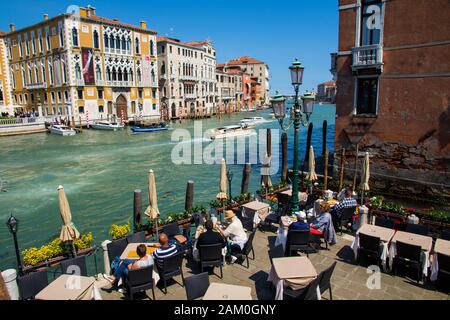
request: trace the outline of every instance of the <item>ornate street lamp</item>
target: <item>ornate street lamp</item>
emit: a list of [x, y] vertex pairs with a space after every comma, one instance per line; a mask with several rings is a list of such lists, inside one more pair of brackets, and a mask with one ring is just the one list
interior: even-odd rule
[[16, 254], [19, 275], [22, 276], [23, 274], [23, 270], [18, 243], [17, 239], [17, 235], [19, 223], [19, 220], [17, 219], [11, 214], [11, 216], [7, 222], [6, 223], [10, 231], [13, 236]]
[[291, 213], [294, 214], [299, 211], [299, 199], [298, 195], [299, 191], [299, 154], [298, 150], [300, 125], [305, 127], [308, 126], [310, 117], [313, 112], [314, 98], [311, 94], [306, 94], [302, 99], [302, 106], [299, 101], [299, 88], [303, 81], [304, 68], [300, 62], [296, 59], [290, 67], [291, 81], [295, 91], [294, 103], [288, 120], [286, 124], [287, 110], [286, 99], [277, 92], [275, 97], [272, 100], [272, 107], [276, 118], [279, 122], [284, 133], [294, 124], [294, 163], [293, 174], [292, 195], [291, 199], [292, 207]]
[[229, 170], [228, 169], [227, 176], [228, 181], [229, 195], [229, 203], [231, 206], [232, 200], [231, 184], [233, 179], [234, 174], [233, 171]]

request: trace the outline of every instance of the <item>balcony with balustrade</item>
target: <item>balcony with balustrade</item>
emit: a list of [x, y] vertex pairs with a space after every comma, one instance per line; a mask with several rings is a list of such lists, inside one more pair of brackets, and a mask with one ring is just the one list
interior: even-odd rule
[[383, 48], [381, 44], [377, 44], [375, 45], [370, 45], [358, 47], [353, 48], [352, 53], [353, 57], [353, 61], [352, 70], [356, 71], [360, 69], [367, 69], [371, 68], [378, 69], [382, 72], [383, 64]]
[[25, 89], [30, 90], [36, 90], [45, 89], [47, 87], [46, 83], [42, 83], [42, 82], [40, 83], [35, 83], [27, 84], [25, 87]]
[[179, 79], [182, 81], [195, 81], [193, 82], [199, 81], [199, 78], [194, 76], [186, 75], [180, 75]]

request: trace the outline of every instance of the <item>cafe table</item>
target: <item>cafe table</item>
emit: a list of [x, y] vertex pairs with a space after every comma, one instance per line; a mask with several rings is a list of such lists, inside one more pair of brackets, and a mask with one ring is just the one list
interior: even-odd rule
[[[295, 257], [273, 258], [273, 264], [268, 277], [268, 282], [272, 282], [276, 289], [275, 300], [283, 300], [283, 292], [285, 287], [289, 287], [295, 290], [299, 290], [308, 286], [318, 275], [316, 270], [310, 260], [306, 257], [299, 257]], [[318, 290], [318, 299], [320, 299], [320, 294]]]
[[[139, 260], [139, 256], [138, 256], [136, 251], [138, 246], [142, 244], [138, 243], [131, 243], [127, 245], [127, 246], [120, 257], [120, 260]], [[156, 251], [157, 247], [153, 244], [149, 243], [141, 243], [144, 244], [147, 248], [147, 255], [153, 256], [152, 255], [155, 250]], [[156, 284], [160, 281], [160, 277], [156, 269], [156, 268], [155, 264], [153, 270], [153, 275], [154, 283]], [[122, 280], [118, 281], [121, 282]]]
[[422, 257], [423, 275], [426, 277], [428, 274], [428, 269], [430, 266], [430, 262], [429, 255], [432, 248], [433, 240], [431, 237], [402, 231], [397, 231], [391, 241], [389, 253], [389, 267], [392, 271], [393, 261], [397, 253], [396, 250], [396, 242], [399, 241], [407, 244], [419, 246], [422, 248]]
[[296, 221], [297, 217], [283, 216], [280, 220], [279, 228], [277, 232], [277, 237], [275, 242], [275, 246], [282, 245], [284, 250], [285, 250], [287, 239], [288, 229], [291, 224]]
[[204, 300], [252, 300], [251, 291], [250, 287], [232, 285], [217, 283], [211, 283], [203, 299]]
[[256, 201], [255, 201], [242, 205], [242, 216], [245, 217], [249, 218], [253, 218], [254, 223], [254, 227], [255, 226], [259, 225], [260, 222], [265, 220], [270, 213], [271, 212], [271, 208], [269, 204], [262, 202]]
[[433, 252], [433, 257], [431, 265], [431, 271], [432, 269], [431, 277], [431, 281], [436, 281], [438, 277], [439, 268], [438, 259], [438, 254], [447, 255], [445, 256], [450, 256], [450, 241], [441, 239], [437, 239], [435, 245]]
[[380, 258], [382, 262], [383, 268], [386, 268], [386, 262], [388, 254], [388, 246], [395, 233], [395, 230], [383, 227], [368, 224], [364, 224], [357, 232], [354, 240], [351, 247], [354, 252], [355, 260], [357, 259], [358, 250], [360, 245], [359, 240], [359, 235], [362, 234], [374, 237], [380, 238], [382, 249]]
[[[298, 192], [299, 202], [306, 202], [308, 197], [308, 194], [303, 192]], [[283, 192], [281, 192], [281, 194], [286, 195], [290, 197], [292, 197], [292, 189], [290, 189]]]
[[95, 277], [86, 277], [75, 275], [69, 275], [65, 274], [62, 275], [52, 282], [35, 296], [35, 300], [101, 300], [101, 296], [99, 291], [95, 285]]

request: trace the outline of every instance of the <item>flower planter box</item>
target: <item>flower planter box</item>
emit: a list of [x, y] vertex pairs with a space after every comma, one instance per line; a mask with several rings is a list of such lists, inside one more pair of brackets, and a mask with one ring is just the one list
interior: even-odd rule
[[[50, 267], [54, 267], [59, 266], [63, 261], [73, 258], [71, 257], [67, 255], [68, 256], [58, 256], [44, 262], [42, 262], [34, 266], [24, 266], [23, 271], [26, 274], [32, 272], [43, 270]], [[91, 254], [97, 250], [97, 247], [91, 247], [91, 248], [83, 250], [81, 250], [77, 252], [77, 256], [87, 256]]]

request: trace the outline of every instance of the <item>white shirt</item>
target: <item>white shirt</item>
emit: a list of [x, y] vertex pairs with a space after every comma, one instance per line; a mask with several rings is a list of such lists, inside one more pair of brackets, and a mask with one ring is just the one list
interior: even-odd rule
[[236, 244], [240, 246], [242, 250], [248, 239], [247, 235], [244, 229], [241, 221], [236, 217], [235, 216], [232, 220], [231, 224], [228, 226], [224, 232], [224, 236], [229, 238], [232, 244]]

